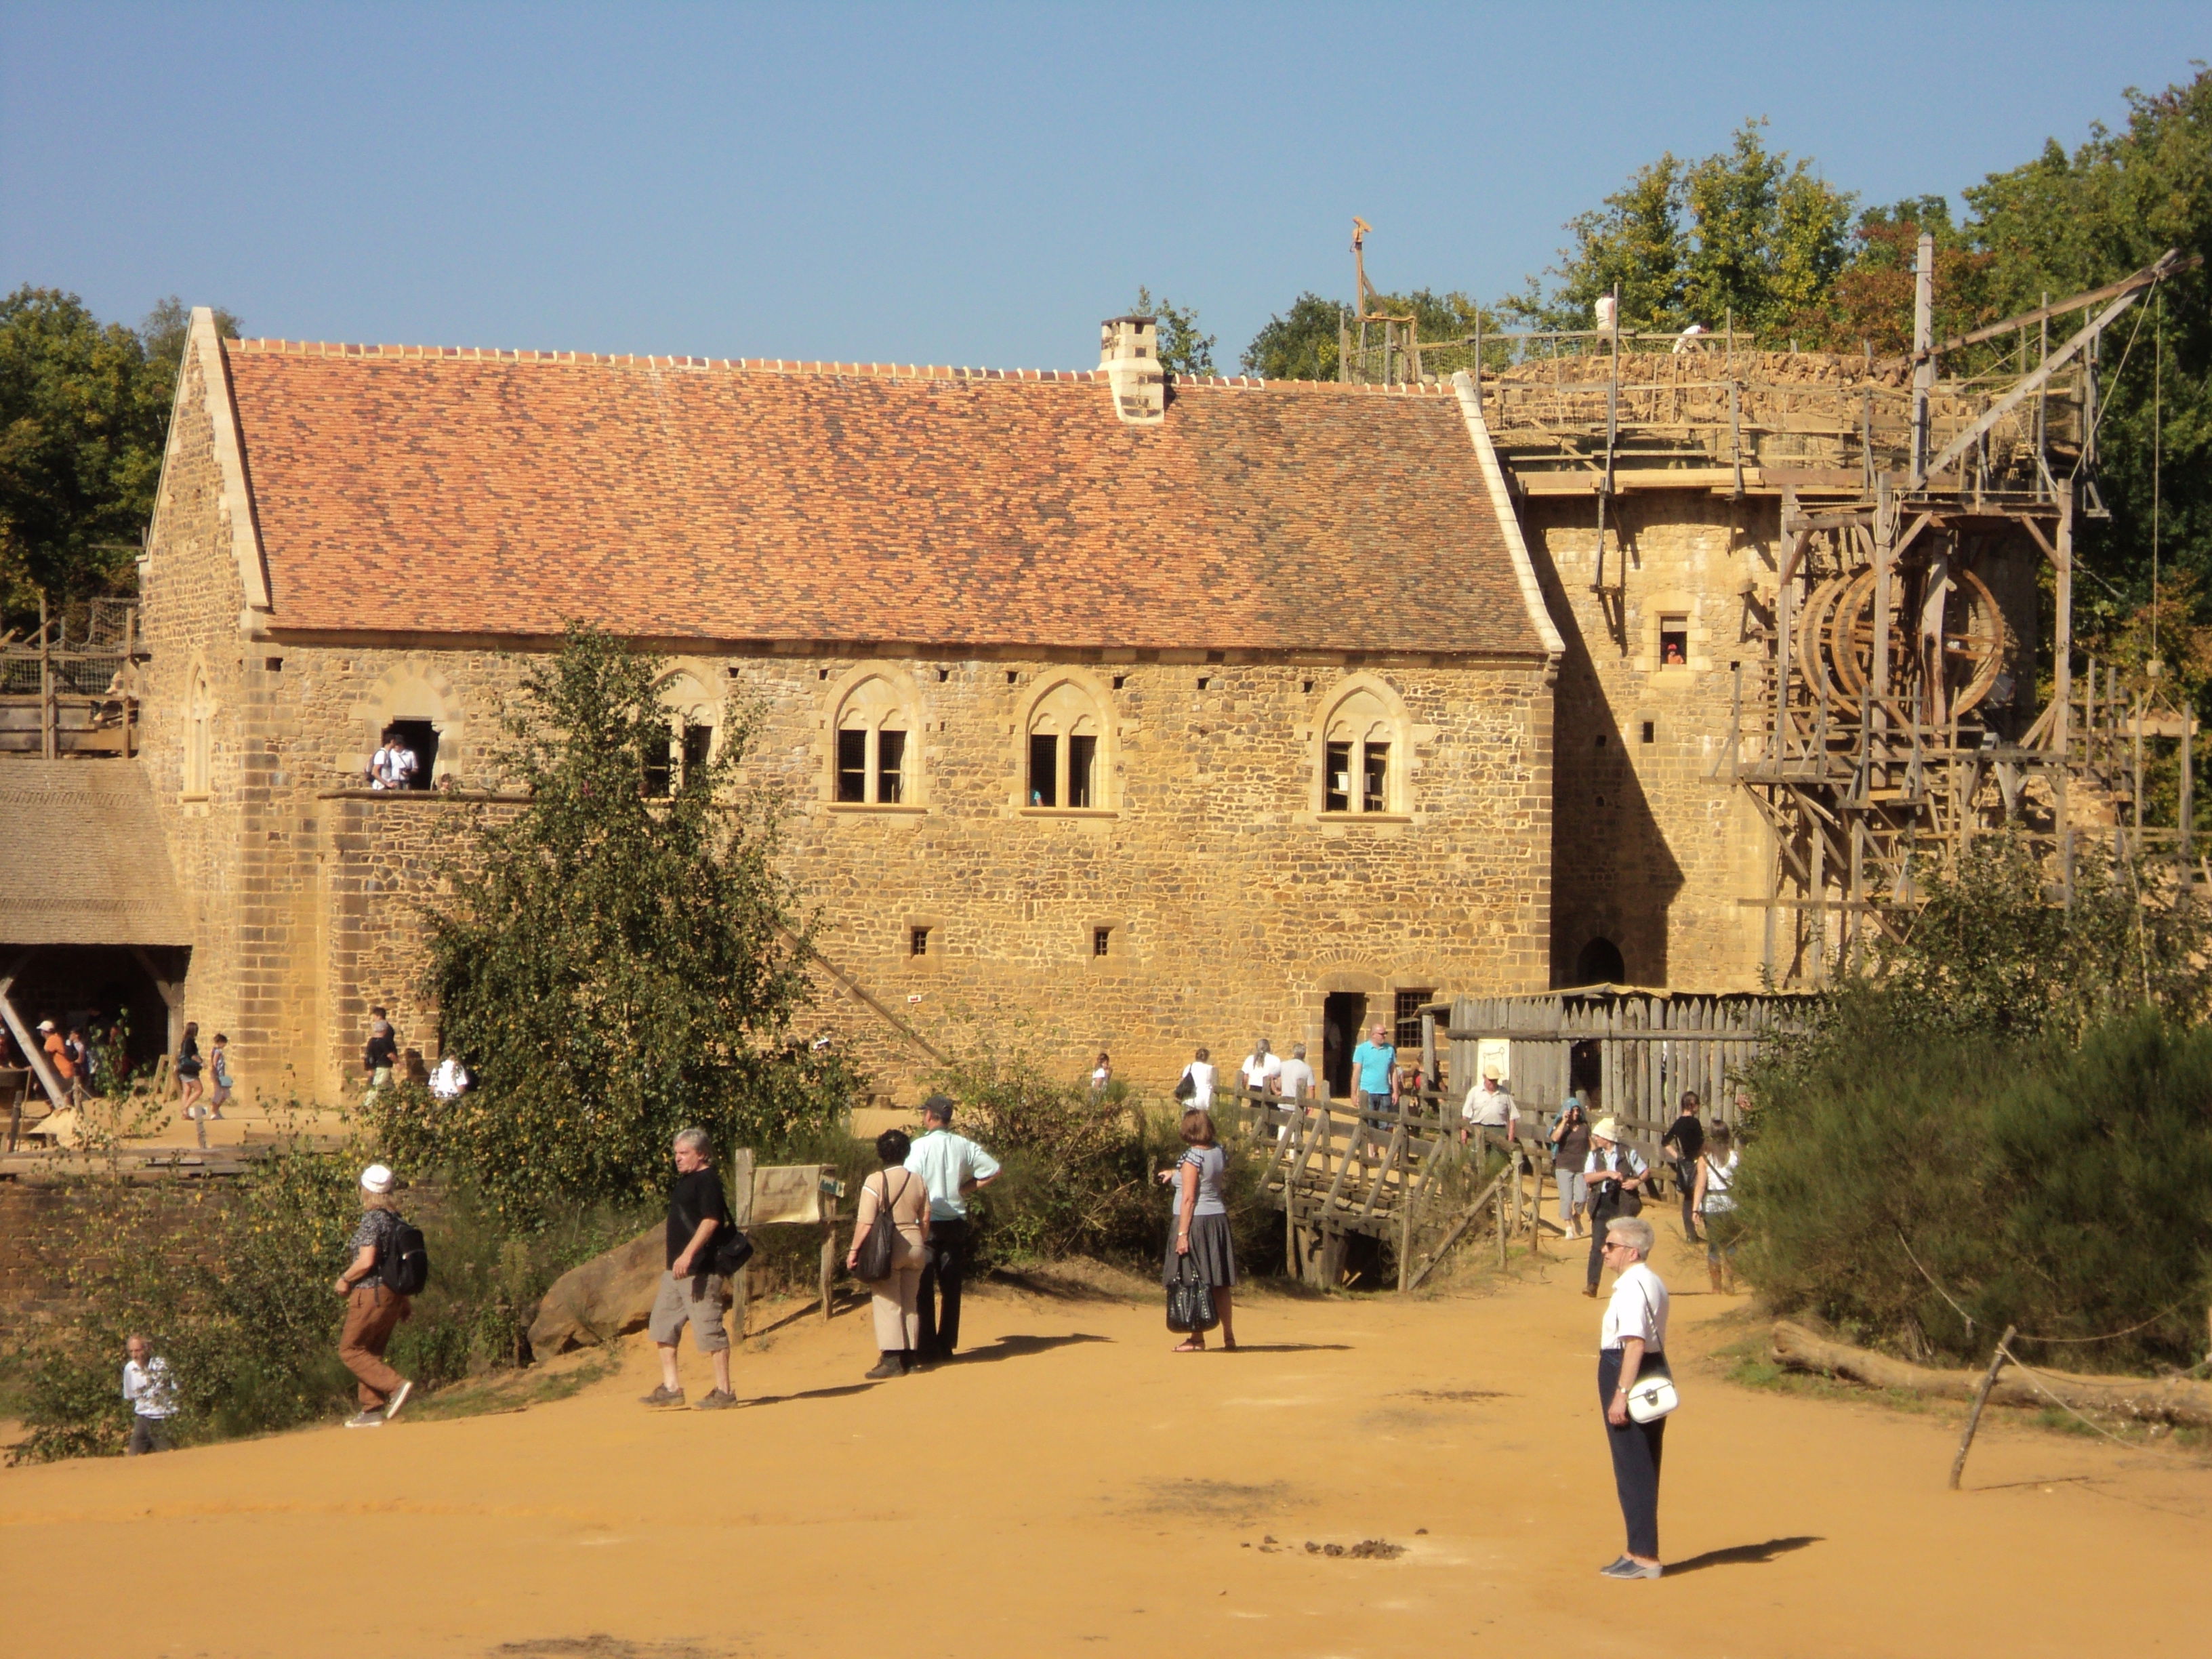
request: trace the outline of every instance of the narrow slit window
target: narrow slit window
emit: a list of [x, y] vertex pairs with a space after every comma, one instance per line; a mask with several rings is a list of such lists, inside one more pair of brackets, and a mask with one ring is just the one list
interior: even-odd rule
[[1656, 721], [1645, 720], [1641, 723], [1641, 742], [1646, 744], [1653, 744], [1656, 740]]
[[1095, 736], [1078, 734], [1068, 738], [1067, 806], [1089, 809], [1093, 804], [1092, 778], [1097, 744]]
[[1057, 789], [1058, 739], [1056, 735], [1033, 732], [1030, 740], [1029, 785], [1029, 804], [1032, 806], [1053, 807], [1059, 804]]
[[1351, 810], [1351, 779], [1352, 744], [1347, 742], [1332, 742], [1327, 744], [1325, 811], [1343, 812]]
[[885, 729], [878, 733], [878, 754], [876, 771], [878, 782], [876, 799], [879, 804], [898, 804], [902, 799], [903, 767], [907, 734], [902, 731]]
[[909, 955], [915, 957], [924, 957], [929, 954], [930, 929], [926, 927], [912, 927], [909, 931]]
[[837, 799], [842, 803], [861, 803], [866, 800], [867, 770], [866, 754], [868, 733], [864, 730], [843, 730], [837, 733], [838, 755]]
[[1093, 957], [1103, 957], [1109, 956], [1111, 939], [1111, 928], [1108, 927], [1097, 927], [1093, 929], [1092, 939]]
[[649, 799], [665, 799], [671, 795], [674, 774], [674, 750], [671, 734], [665, 729], [647, 739], [644, 756], [642, 788], [644, 795]]
[[1363, 745], [1362, 811], [1378, 813], [1387, 811], [1387, 790], [1389, 744], [1369, 743]]

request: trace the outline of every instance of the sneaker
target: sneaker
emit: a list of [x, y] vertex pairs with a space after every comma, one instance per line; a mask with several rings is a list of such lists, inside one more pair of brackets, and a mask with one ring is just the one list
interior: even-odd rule
[[1662, 1576], [1663, 1568], [1657, 1564], [1645, 1565], [1625, 1555], [1614, 1563], [1601, 1570], [1601, 1575], [1612, 1578], [1626, 1580], [1658, 1579]]
[[716, 1410], [731, 1408], [738, 1403], [733, 1392], [718, 1389], [704, 1395], [692, 1408], [696, 1410]]
[[349, 1429], [367, 1428], [381, 1426], [386, 1419], [381, 1410], [363, 1410], [347, 1420], [344, 1425]]
[[383, 1411], [383, 1420], [388, 1422], [396, 1417], [411, 1395], [412, 1386], [411, 1381], [403, 1380], [388, 1398]]
[[669, 1389], [664, 1385], [657, 1388], [641, 1398], [641, 1402], [649, 1407], [665, 1407], [683, 1404], [684, 1397], [680, 1390]]
[[887, 1354], [883, 1357], [877, 1364], [863, 1374], [866, 1379], [872, 1380], [882, 1380], [903, 1375], [903, 1368], [897, 1358]]

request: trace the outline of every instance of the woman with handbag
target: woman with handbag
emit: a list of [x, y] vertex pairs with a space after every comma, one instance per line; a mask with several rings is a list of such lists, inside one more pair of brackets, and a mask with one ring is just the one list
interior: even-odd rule
[[[1212, 1307], [1222, 1330], [1224, 1351], [1235, 1351], [1231, 1291], [1237, 1280], [1231, 1225], [1223, 1194], [1225, 1159], [1212, 1118], [1207, 1111], [1194, 1109], [1182, 1113], [1180, 1133], [1186, 1149], [1176, 1164], [1158, 1176], [1164, 1184], [1174, 1183], [1178, 1196], [1162, 1277], [1174, 1303], [1179, 1287], [1199, 1284], [1210, 1289]], [[1205, 1323], [1193, 1321], [1187, 1337], [1173, 1352], [1194, 1352], [1205, 1351]]]
[[1626, 1528], [1627, 1551], [1600, 1572], [1606, 1577], [1624, 1579], [1657, 1579], [1663, 1571], [1658, 1556], [1656, 1506], [1666, 1417], [1677, 1401], [1664, 1350], [1669, 1293], [1646, 1261], [1656, 1237], [1650, 1223], [1638, 1217], [1622, 1217], [1607, 1223], [1601, 1249], [1618, 1275], [1602, 1322], [1597, 1378], [1618, 1494]]
[[869, 1288], [879, 1362], [864, 1375], [872, 1380], [901, 1376], [916, 1368], [920, 1360], [919, 1285], [929, 1232], [930, 1206], [926, 1183], [903, 1167], [912, 1148], [908, 1135], [894, 1128], [878, 1137], [875, 1146], [884, 1168], [866, 1180], [860, 1196], [855, 1231], [846, 1265]]

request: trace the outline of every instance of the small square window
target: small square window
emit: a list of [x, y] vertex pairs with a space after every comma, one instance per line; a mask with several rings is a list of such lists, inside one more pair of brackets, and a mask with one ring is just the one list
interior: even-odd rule
[[817, 679], [826, 681], [830, 677], [830, 671], [826, 666], [817, 670]]
[[1018, 683], [1018, 671], [1006, 671], [1006, 678], [1008, 684], [1014, 684]]
[[931, 928], [919, 926], [909, 928], [909, 955], [915, 957], [923, 957], [928, 956]]
[[1595, 746], [1601, 750], [1607, 747], [1608, 739], [1607, 734], [1601, 732], [1596, 734], [1595, 741]]
[[1112, 680], [1113, 690], [1122, 690], [1126, 682], [1126, 677], [1121, 675], [1115, 675]]
[[939, 682], [943, 683], [949, 681], [950, 672], [948, 668], [941, 667], [937, 671]]
[[1315, 682], [1310, 678], [1301, 681], [1302, 693], [1309, 695], [1314, 690]]
[[1211, 682], [1209, 677], [1201, 676], [1197, 680], [1197, 689], [1202, 691], [1209, 689]]
[[1109, 927], [1097, 927], [1092, 929], [1092, 953], [1095, 957], [1103, 957], [1109, 955], [1112, 929]]
[[282, 672], [283, 664], [282, 657], [268, 657], [264, 659], [264, 668], [267, 672]]
[[1688, 666], [1688, 617], [1680, 614], [1667, 614], [1659, 617], [1659, 662], [1662, 667]]
[[1641, 723], [1641, 741], [1646, 744], [1653, 744], [1656, 739], [1656, 721], [1645, 720]]

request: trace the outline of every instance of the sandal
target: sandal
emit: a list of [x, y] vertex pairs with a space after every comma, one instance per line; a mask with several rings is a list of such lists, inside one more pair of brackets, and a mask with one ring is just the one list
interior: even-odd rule
[[1238, 1344], [1232, 1339], [1224, 1339], [1221, 1347], [1224, 1352], [1237, 1352]]
[[1200, 1352], [1206, 1351], [1202, 1341], [1188, 1339], [1175, 1347], [1172, 1352], [1179, 1353]]

